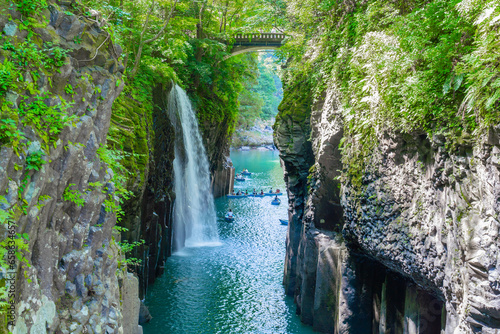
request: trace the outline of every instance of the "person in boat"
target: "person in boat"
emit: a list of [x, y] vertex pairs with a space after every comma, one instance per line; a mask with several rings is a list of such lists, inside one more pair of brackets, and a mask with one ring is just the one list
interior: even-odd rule
[[276, 195], [274, 199], [274, 201], [280, 201], [277, 195]]
[[228, 214], [227, 214], [229, 218], [232, 218], [233, 217], [233, 213], [231, 209], [229, 209]]
[[280, 189], [276, 189], [276, 194], [280, 193]]
[[240, 190], [235, 194], [238, 196], [242, 195], [241, 194], [241, 191]]
[[234, 191], [234, 189], [231, 194], [231, 195], [235, 196], [233, 195], [236, 195]]
[[260, 195], [264, 195], [264, 193], [262, 189], [261, 190]]
[[272, 188], [271, 188], [269, 192], [269, 193], [273, 193]]
[[245, 190], [245, 195], [248, 196], [248, 190]]

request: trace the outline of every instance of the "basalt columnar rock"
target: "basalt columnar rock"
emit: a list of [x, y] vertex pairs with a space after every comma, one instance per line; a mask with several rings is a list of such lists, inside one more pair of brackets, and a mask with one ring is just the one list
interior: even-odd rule
[[[19, 54], [29, 41], [35, 43], [30, 49], [34, 53], [36, 45], [53, 46], [52, 52], [62, 52], [61, 64], [51, 73], [50, 57], [45, 67], [35, 69], [27, 67], [23, 75], [25, 82], [37, 82], [24, 91], [14, 90], [8, 91], [6, 100], [12, 102], [11, 107], [25, 110], [18, 129], [26, 136], [27, 147], [23, 150], [20, 143], [0, 146], [0, 192], [8, 201], [0, 203], [2, 210], [13, 210], [16, 232], [26, 235], [29, 240], [26, 260], [29, 265], [17, 263], [15, 290], [16, 313], [11, 327], [12, 333], [124, 333], [124, 318], [128, 319], [127, 328], [136, 328], [126, 333], [137, 333], [138, 307], [123, 307], [120, 288], [128, 300], [138, 300], [136, 283], [119, 266], [121, 258], [113, 231], [117, 216], [109, 209], [114, 196], [113, 172], [109, 168], [99, 148], [105, 144], [110, 121], [112, 104], [123, 88], [122, 74], [124, 69], [119, 59], [122, 48], [113, 43], [108, 33], [100, 27], [99, 19], [70, 14], [70, 9], [54, 3], [41, 12], [33, 33], [28, 34], [25, 20], [14, 4], [3, 10], [0, 29], [4, 31], [4, 43], [11, 42], [10, 53], [2, 52], [2, 62], [13, 54]], [[41, 94], [45, 97], [39, 108], [52, 108], [45, 111], [56, 113], [64, 107], [63, 100], [72, 102], [63, 111], [73, 120], [61, 130], [53, 141], [35, 130], [37, 123], [26, 116], [36, 108], [36, 94]], [[45, 114], [39, 122], [50, 122], [50, 114]], [[53, 130], [47, 127], [47, 133]]]
[[[356, 175], [349, 168], [358, 163], [354, 158], [359, 156], [348, 143], [355, 138], [348, 136], [344, 139], [342, 114], [337, 90], [329, 87], [318, 100], [299, 104], [300, 97], [309, 94], [293, 85], [286, 90], [275, 127], [275, 141], [283, 161], [290, 202], [284, 282], [287, 293], [294, 296], [301, 319], [319, 331], [331, 333], [497, 333], [500, 327], [499, 251], [500, 179], [500, 125], [473, 141], [465, 136], [453, 150], [446, 146], [444, 139], [437, 135], [431, 138], [419, 133], [407, 135], [388, 130], [377, 134], [378, 143]], [[342, 170], [345, 177], [339, 180]], [[338, 149], [343, 140], [343, 150]]]
[[[168, 95], [172, 87], [171, 81], [166, 83], [158, 83], [152, 91], [152, 111], [145, 110], [140, 103], [130, 98], [126, 98], [131, 113], [137, 116], [129, 127], [135, 130], [147, 129], [143, 134], [129, 139], [144, 142], [143, 148], [139, 155], [146, 157], [145, 162], [142, 166], [133, 166], [130, 175], [129, 189], [133, 194], [123, 205], [125, 214], [120, 224], [128, 230], [121, 233], [121, 238], [130, 242], [144, 242], [136, 247], [129, 253], [127, 257], [138, 259], [140, 263], [132, 268], [139, 277], [140, 298], [144, 298], [147, 289], [163, 272], [163, 264], [171, 253], [171, 240], [172, 234], [171, 219], [174, 197], [173, 188], [173, 169], [175, 132], [169, 120], [167, 111], [168, 105]], [[148, 119], [149, 112], [153, 116]], [[131, 152], [138, 152], [132, 149]]]

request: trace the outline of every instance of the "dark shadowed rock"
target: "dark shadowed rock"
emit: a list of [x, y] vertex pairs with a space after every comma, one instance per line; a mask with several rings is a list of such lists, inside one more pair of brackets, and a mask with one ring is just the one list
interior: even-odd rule
[[140, 306], [139, 317], [139, 324], [144, 324], [150, 321], [152, 318], [151, 314], [149, 312], [148, 308], [141, 302]]

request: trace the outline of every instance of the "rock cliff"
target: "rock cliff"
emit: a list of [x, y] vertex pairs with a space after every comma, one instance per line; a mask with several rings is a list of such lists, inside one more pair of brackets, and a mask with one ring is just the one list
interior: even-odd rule
[[245, 146], [252, 147], [273, 146], [273, 135], [272, 126], [275, 121], [274, 117], [269, 120], [257, 119], [255, 123], [252, 127], [245, 129], [236, 129], [232, 139], [231, 146], [234, 148], [239, 148]]
[[69, 8], [53, 3], [37, 12], [29, 11], [35, 17], [27, 19], [23, 4], [4, 7], [0, 22], [0, 27], [3, 31], [2, 72], [13, 61], [10, 71], [20, 71], [19, 78], [13, 78], [2, 97], [2, 123], [13, 125], [7, 131], [3, 127], [0, 155], [0, 192], [6, 200], [1, 203], [1, 209], [10, 214], [9, 223], [26, 241], [25, 260], [9, 267], [7, 274], [13, 271], [17, 282], [10, 287], [16, 307], [15, 317], [10, 318], [10, 330], [15, 333], [136, 333], [138, 314], [138, 298], [133, 276], [127, 275], [120, 263], [122, 259], [113, 228], [116, 222], [116, 215], [113, 211], [116, 185], [103, 147], [110, 124], [111, 106], [123, 87], [122, 75], [124, 68], [119, 59], [122, 48], [112, 42], [108, 33], [100, 28], [99, 18], [74, 15]]
[[[146, 158], [143, 165], [130, 165], [129, 189], [133, 194], [123, 205], [125, 213], [121, 225], [128, 230], [121, 233], [122, 239], [131, 242], [145, 242], [136, 247], [128, 254], [129, 258], [137, 259], [141, 262], [131, 268], [139, 277], [140, 297], [144, 297], [148, 286], [154, 282], [156, 278], [162, 274], [164, 262], [171, 252], [171, 221], [172, 207], [175, 196], [173, 192], [173, 179], [174, 141], [175, 133], [168, 117], [168, 95], [172, 87], [171, 83], [163, 83], [157, 82], [151, 92], [151, 110], [145, 108], [137, 101], [129, 97], [122, 97], [120, 102], [127, 101], [130, 109], [130, 113], [136, 117], [130, 126], [134, 131], [146, 128], [142, 135], [131, 137], [132, 142], [144, 141], [143, 149], [139, 150], [129, 149], [131, 155], [136, 152]], [[132, 119], [131, 114], [126, 117]]]
[[378, 143], [363, 164], [353, 158], [359, 155], [351, 144], [357, 138], [345, 135], [338, 90], [333, 87], [327, 89], [320, 98], [300, 104], [299, 97], [310, 93], [293, 85], [285, 89], [285, 95], [275, 127], [275, 142], [283, 159], [290, 201], [284, 283], [287, 293], [294, 296], [301, 319], [320, 331], [331, 333], [442, 333], [497, 333], [500, 327], [498, 260], [499, 238], [500, 190], [500, 127], [492, 127], [487, 134], [473, 141], [465, 136], [452, 150], [440, 135], [430, 138], [424, 133], [404, 134], [389, 130], [377, 134]]

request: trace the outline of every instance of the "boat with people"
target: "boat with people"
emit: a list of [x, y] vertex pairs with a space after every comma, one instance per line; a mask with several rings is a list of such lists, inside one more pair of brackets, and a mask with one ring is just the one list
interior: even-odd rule
[[280, 205], [281, 201], [280, 199], [276, 197], [276, 198], [272, 200], [271, 204], [274, 205]]
[[274, 192], [272, 193], [264, 193], [265, 196], [282, 196], [283, 194], [284, 193], [278, 192], [279, 193]]
[[249, 197], [249, 195], [248, 191], [244, 191], [238, 190], [239, 191], [235, 193], [234, 190], [231, 194], [227, 194], [226, 197], [229, 198], [240, 198]]
[[254, 197], [277, 196], [281, 196], [284, 194], [278, 190], [278, 188], [276, 192], [265, 192], [262, 190], [259, 192], [255, 191], [255, 188], [252, 193], [247, 192], [249, 191], [242, 192], [238, 191], [238, 193], [232, 192], [231, 194], [227, 194], [226, 197], [229, 198], [241, 198]]
[[251, 197], [251, 195], [242, 194], [238, 195], [234, 194], [235, 195], [231, 194], [226, 195], [227, 198], [242, 198]]
[[252, 173], [247, 170], [249, 169], [244, 169], [241, 173], [242, 175], [251, 176]]
[[235, 178], [236, 181], [243, 181], [247, 180], [240, 174], [237, 174]]
[[229, 211], [225, 216], [225, 221], [228, 222], [233, 222], [235, 218], [235, 217], [231, 209], [229, 209]]
[[288, 225], [288, 220], [279, 219], [279, 220], [282, 226], [283, 225]]
[[280, 196], [282, 195], [282, 191], [281, 193], [280, 189], [275, 189], [277, 190], [273, 192], [272, 187], [269, 191], [269, 192], [264, 193], [265, 196]]

